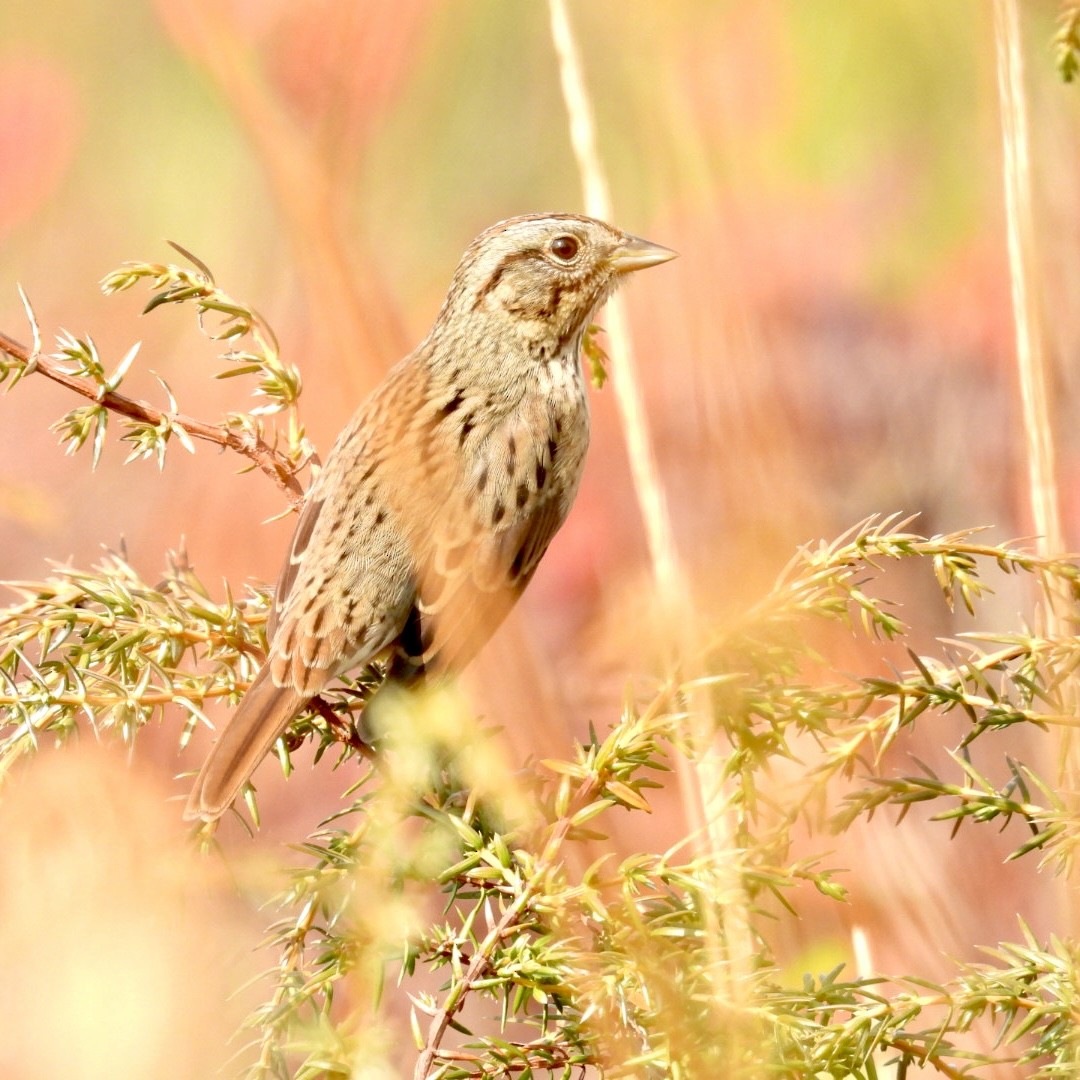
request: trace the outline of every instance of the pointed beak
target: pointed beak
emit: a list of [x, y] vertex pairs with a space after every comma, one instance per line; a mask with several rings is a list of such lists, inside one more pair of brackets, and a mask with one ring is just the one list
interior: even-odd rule
[[678, 252], [635, 236], [627, 236], [625, 240], [617, 246], [609, 258], [609, 264], [618, 274], [634, 271], [663, 263], [677, 257]]

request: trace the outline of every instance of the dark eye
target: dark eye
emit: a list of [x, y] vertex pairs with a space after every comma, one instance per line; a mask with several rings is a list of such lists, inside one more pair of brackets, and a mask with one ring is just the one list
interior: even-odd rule
[[580, 245], [578, 239], [572, 235], [562, 235], [553, 239], [548, 248], [554, 256], [562, 261], [569, 262], [577, 255]]

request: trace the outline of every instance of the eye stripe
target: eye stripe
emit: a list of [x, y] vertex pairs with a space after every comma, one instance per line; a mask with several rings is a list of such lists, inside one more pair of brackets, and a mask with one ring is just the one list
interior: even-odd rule
[[478, 292], [472, 310], [476, 310], [487, 296], [498, 286], [503, 276], [509, 268], [519, 262], [530, 260], [541, 254], [537, 248], [530, 248], [506, 254]]

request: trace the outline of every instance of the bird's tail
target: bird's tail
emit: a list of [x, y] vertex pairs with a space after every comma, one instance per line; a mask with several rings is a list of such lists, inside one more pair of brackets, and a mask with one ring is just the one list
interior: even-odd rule
[[194, 783], [185, 811], [185, 818], [212, 821], [220, 817], [231, 804], [256, 767], [310, 697], [294, 689], [277, 686], [269, 676], [269, 665], [265, 665], [255, 679], [208, 756]]

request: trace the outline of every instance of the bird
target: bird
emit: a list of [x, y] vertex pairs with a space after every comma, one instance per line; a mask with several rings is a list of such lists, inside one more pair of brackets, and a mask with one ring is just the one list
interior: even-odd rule
[[367, 663], [384, 663], [387, 681], [408, 685], [462, 668], [486, 641], [523, 591], [569, 511], [579, 487], [589, 440], [589, 401], [580, 356], [584, 336], [597, 311], [629, 273], [676, 258], [676, 252], [589, 217], [570, 213], [534, 213], [502, 220], [476, 236], [460, 260], [432, 328], [417, 348], [389, 370], [344, 428], [309, 489], [275, 591], [266, 629], [268, 655], [194, 780], [184, 817], [212, 822], [225, 812], [292, 720], [334, 679]]

